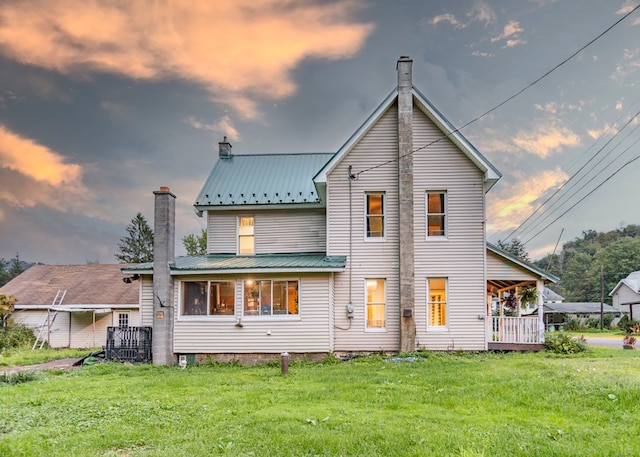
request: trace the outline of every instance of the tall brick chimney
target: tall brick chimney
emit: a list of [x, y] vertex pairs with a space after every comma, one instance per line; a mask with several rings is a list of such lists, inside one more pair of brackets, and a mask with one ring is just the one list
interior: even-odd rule
[[415, 279], [414, 244], [413, 145], [412, 125], [413, 115], [412, 70], [412, 59], [407, 56], [401, 56], [397, 62], [398, 94], [398, 162], [399, 210], [399, 273], [400, 303], [400, 352], [407, 352], [415, 350], [416, 333], [415, 320]]
[[154, 365], [175, 365], [175, 357], [173, 353], [173, 304], [174, 291], [173, 280], [170, 274], [169, 263], [173, 261], [175, 257], [175, 195], [171, 193], [169, 187], [160, 187], [160, 191], [154, 191], [155, 200], [154, 221], [154, 249], [153, 272], [153, 285], [154, 301], [153, 312], [152, 356]]

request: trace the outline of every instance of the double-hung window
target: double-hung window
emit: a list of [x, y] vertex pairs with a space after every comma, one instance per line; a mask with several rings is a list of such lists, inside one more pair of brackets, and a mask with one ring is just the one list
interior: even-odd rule
[[238, 253], [241, 255], [250, 255], [255, 254], [254, 223], [254, 216], [242, 216], [238, 218]]
[[385, 194], [371, 192], [365, 194], [366, 216], [366, 239], [384, 239], [385, 235]]
[[386, 325], [386, 308], [385, 279], [366, 279], [366, 327], [369, 329], [384, 329]]
[[231, 281], [182, 281], [182, 289], [181, 316], [233, 316], [235, 313], [235, 282]]
[[253, 280], [249, 279], [244, 281], [244, 316], [251, 316], [294, 315], [299, 315], [299, 284], [297, 280]]
[[447, 325], [447, 278], [427, 278], [427, 295], [428, 301], [427, 305], [428, 323], [428, 327], [434, 329], [445, 329]]
[[437, 192], [427, 192], [426, 196], [427, 230], [427, 237], [447, 237], [446, 212], [447, 197], [446, 192], [439, 191]]

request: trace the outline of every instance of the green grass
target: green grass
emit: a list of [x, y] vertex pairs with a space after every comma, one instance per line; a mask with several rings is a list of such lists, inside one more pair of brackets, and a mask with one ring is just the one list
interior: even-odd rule
[[18, 349], [6, 349], [0, 352], [0, 368], [17, 366], [32, 365], [54, 360], [67, 358], [82, 357], [99, 348], [89, 349], [45, 349], [47, 348], [32, 350], [29, 348], [20, 348]]
[[597, 348], [578, 356], [559, 356], [546, 353], [508, 354], [421, 354], [422, 360], [395, 362], [376, 357], [320, 364], [291, 363], [288, 376], [281, 375], [278, 365], [253, 367], [210, 365], [181, 368], [107, 363], [67, 373], [42, 373], [32, 382], [0, 386], [0, 455], [23, 456], [381, 456], [601, 456], [639, 455], [640, 451], [636, 425], [640, 417], [640, 352]]

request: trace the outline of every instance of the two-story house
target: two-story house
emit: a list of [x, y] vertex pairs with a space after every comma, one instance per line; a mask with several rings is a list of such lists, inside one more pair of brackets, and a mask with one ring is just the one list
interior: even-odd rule
[[[198, 213], [207, 218], [208, 255], [173, 258], [175, 197], [167, 187], [156, 192], [155, 261], [122, 271], [141, 276], [141, 312], [143, 325], [153, 325], [154, 363], [171, 363], [176, 354], [197, 354], [223, 360], [232, 356], [247, 359], [286, 351], [293, 354], [317, 354], [383, 351], [404, 352], [418, 349], [449, 350], [486, 350], [496, 338], [496, 327], [491, 318], [491, 296], [529, 283], [541, 291], [543, 282], [554, 278], [485, 244], [485, 194], [501, 176], [494, 166], [412, 85], [412, 59], [402, 56], [397, 63], [398, 85], [336, 153], [234, 155], [226, 138], [220, 145], [218, 158], [194, 205]], [[529, 319], [529, 343], [541, 341], [540, 318]]]

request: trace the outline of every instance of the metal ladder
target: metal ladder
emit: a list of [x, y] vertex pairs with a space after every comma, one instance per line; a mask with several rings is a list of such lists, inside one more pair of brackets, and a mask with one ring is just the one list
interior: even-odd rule
[[51, 327], [54, 322], [58, 312], [54, 307], [61, 305], [66, 294], [67, 290], [59, 290], [54, 298], [52, 303], [50, 307], [48, 308], [46, 317], [40, 327], [40, 329], [36, 339], [31, 350], [35, 350], [37, 346], [41, 350], [46, 340], [48, 340], [50, 332]]

